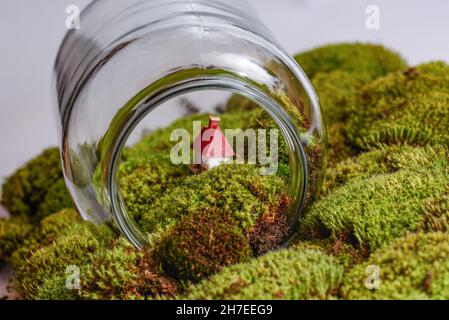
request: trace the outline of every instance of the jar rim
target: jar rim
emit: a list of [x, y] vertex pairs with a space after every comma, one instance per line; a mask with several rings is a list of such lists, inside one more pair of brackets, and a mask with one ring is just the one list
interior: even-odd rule
[[105, 163], [100, 161], [99, 168], [105, 168], [106, 190], [111, 201], [110, 208], [114, 220], [120, 232], [135, 246], [141, 249], [151, 241], [131, 218], [121, 194], [118, 179], [120, 159], [128, 138], [139, 123], [154, 110], [165, 102], [183, 94], [208, 90], [222, 90], [241, 95], [255, 102], [262, 108], [267, 111], [279, 127], [286, 141], [289, 152], [289, 193], [295, 201], [289, 208], [286, 214], [290, 227], [290, 233], [286, 240], [290, 239], [296, 229], [300, 215], [304, 208], [307, 196], [308, 184], [308, 170], [306, 153], [303, 147], [300, 134], [291, 118], [277, 102], [270, 98], [260, 90], [240, 80], [227, 76], [220, 75], [218, 76], [205, 75], [201, 76], [190, 77], [155, 90], [151, 85], [139, 93], [133, 98], [123, 108], [132, 112], [126, 115], [122, 114], [121, 123], [116, 122], [113, 127], [121, 129], [109, 133], [109, 137], [105, 136], [105, 140], [111, 140], [112, 145], [103, 146], [102, 152], [108, 153], [100, 158], [106, 159]]

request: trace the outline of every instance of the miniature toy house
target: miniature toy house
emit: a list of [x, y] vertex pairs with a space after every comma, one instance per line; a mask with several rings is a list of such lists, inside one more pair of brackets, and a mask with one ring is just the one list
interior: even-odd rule
[[234, 151], [221, 130], [219, 126], [220, 118], [211, 116], [209, 118], [209, 125], [202, 128], [201, 133], [197, 138], [193, 145], [193, 149], [195, 153], [195, 157], [196, 163], [201, 165], [201, 167], [207, 170], [224, 163], [229, 163], [233, 161]]

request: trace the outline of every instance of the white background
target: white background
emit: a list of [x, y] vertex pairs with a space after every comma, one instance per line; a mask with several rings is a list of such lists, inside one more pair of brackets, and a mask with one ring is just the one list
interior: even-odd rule
[[[57, 145], [57, 133], [51, 89], [51, 79], [53, 62], [60, 42], [65, 32], [65, 8], [72, 3], [83, 8], [89, 0], [0, 0], [0, 181], [28, 159], [39, 153], [45, 147]], [[380, 43], [400, 51], [411, 64], [415, 64], [436, 59], [449, 61], [449, 1], [445, 0], [393, 0], [249, 0], [259, 15], [284, 47], [293, 54], [306, 49], [331, 42], [350, 41], [367, 41]], [[380, 30], [369, 30], [365, 27], [366, 9], [370, 5], [377, 5], [380, 9]]]

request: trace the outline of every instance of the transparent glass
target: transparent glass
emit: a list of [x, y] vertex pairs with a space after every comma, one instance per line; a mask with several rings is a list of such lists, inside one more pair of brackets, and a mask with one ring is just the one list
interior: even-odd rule
[[319, 188], [325, 163], [326, 135], [317, 98], [309, 81], [295, 61], [277, 44], [272, 35], [254, 14], [254, 10], [245, 1], [199, 0], [96, 0], [81, 13], [81, 29], [69, 31], [62, 44], [55, 65], [55, 87], [61, 126], [61, 153], [66, 182], [77, 209], [83, 218], [98, 224], [107, 222], [113, 225], [137, 247], [144, 247], [148, 238], [130, 218], [120, 190], [118, 175], [121, 154], [128, 138], [137, 125], [146, 117], [150, 117], [157, 107], [164, 108], [166, 102], [184, 94], [210, 90], [227, 92], [244, 96], [261, 106], [277, 124], [288, 146], [289, 164], [289, 193], [294, 201], [286, 213], [292, 235], [296, 229], [300, 215]]

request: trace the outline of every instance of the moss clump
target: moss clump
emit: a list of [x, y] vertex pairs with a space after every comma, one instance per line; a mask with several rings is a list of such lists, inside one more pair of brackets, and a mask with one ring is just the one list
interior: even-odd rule
[[[259, 218], [254, 227], [247, 232], [249, 243], [255, 256], [259, 256], [265, 254], [270, 251], [278, 249], [283, 244], [286, 239], [286, 235], [289, 235], [290, 227], [288, 224], [286, 216], [282, 213], [274, 213], [264, 214]], [[285, 199], [285, 206], [290, 202], [289, 199]]]
[[158, 258], [162, 263], [164, 270], [173, 276], [181, 280], [198, 281], [208, 276], [217, 272], [224, 266], [237, 263], [247, 259], [251, 256], [251, 251], [247, 240], [237, 223], [230, 215], [215, 208], [199, 211], [185, 216], [170, 233], [162, 240], [157, 253]]
[[137, 250], [122, 237], [110, 246], [101, 251], [86, 267], [82, 278], [80, 294], [82, 298], [89, 299], [102, 299], [113, 300], [122, 299], [131, 300], [151, 298], [156, 298], [160, 296], [174, 296], [177, 290], [176, 284], [161, 274], [158, 269], [158, 265], [143, 251]]
[[81, 268], [91, 261], [98, 251], [106, 245], [112, 238], [111, 232], [104, 228], [99, 229], [87, 222], [81, 222], [73, 225], [51, 243], [32, 252], [30, 254], [23, 263], [15, 265], [15, 283], [17, 288], [25, 298], [33, 298], [47, 279], [57, 277], [62, 277], [66, 272], [66, 268], [70, 266], [77, 266]]
[[189, 175], [189, 170], [187, 165], [172, 165], [169, 156], [151, 156], [129, 159], [122, 163], [120, 170], [120, 186], [123, 199], [127, 206], [127, 209], [131, 217], [139, 224], [141, 216], [156, 199], [162, 196], [169, 187], [181, 181], [181, 179]]
[[15, 268], [27, 263], [27, 258], [40, 248], [44, 247], [54, 242], [59, 237], [65, 234], [72, 226], [81, 222], [80, 217], [74, 209], [64, 209], [64, 210], [46, 217], [40, 221], [39, 225], [33, 226], [32, 230], [27, 237], [22, 239], [22, 243], [12, 255], [12, 262]]
[[290, 250], [283, 250], [271, 253], [247, 263], [232, 266], [225, 268], [219, 273], [204, 281], [192, 289], [182, 298], [191, 299], [259, 300], [272, 299], [328, 299], [333, 297], [337, 292], [343, 276], [343, 269], [334, 262], [333, 258], [316, 249], [305, 249], [300, 251]]
[[449, 185], [447, 185], [443, 192], [427, 200], [424, 205], [422, 218], [420, 222], [420, 229], [427, 231], [449, 231]]
[[[366, 178], [352, 180], [340, 187], [335, 189], [327, 196], [316, 202], [300, 223], [300, 235], [305, 238], [315, 238], [346, 239], [356, 246], [372, 250], [378, 248], [407, 231], [414, 231], [418, 228], [418, 224], [422, 211], [423, 201], [429, 197], [442, 191], [449, 178], [449, 170], [447, 153], [429, 152], [427, 156], [427, 164], [422, 166], [402, 164], [394, 173], [374, 175]], [[422, 151], [417, 150], [418, 158], [423, 156]]]
[[38, 300], [81, 300], [81, 297], [79, 295], [79, 290], [73, 289], [68, 289], [66, 284], [67, 278], [64, 274], [64, 276], [60, 276], [45, 278], [42, 285], [37, 288], [36, 293], [31, 299]]
[[376, 175], [385, 174], [390, 174], [400, 170], [413, 167], [417, 170], [427, 167], [433, 164], [436, 158], [443, 159], [449, 154], [447, 150], [444, 146], [424, 147], [398, 146], [394, 146], [384, 147], [379, 149], [375, 149], [369, 152], [363, 153], [356, 157], [348, 158], [328, 168], [325, 181], [323, 185], [323, 190], [328, 192], [332, 189], [358, 179], [366, 179]]
[[356, 43], [343, 43], [339, 44], [327, 45], [296, 55], [295, 59], [309, 78], [313, 78], [318, 72], [330, 72], [337, 70], [347, 72], [360, 79], [366, 82], [394, 71], [400, 70], [405, 68], [406, 64], [402, 57], [396, 53], [379, 45]]
[[287, 186], [283, 179], [277, 176], [261, 176], [257, 167], [250, 165], [229, 164], [216, 167], [199, 175], [190, 176], [181, 182], [166, 189], [165, 193], [153, 202], [142, 215], [140, 226], [149, 233], [154, 233], [174, 225], [184, 216], [213, 207], [217, 207], [226, 212], [234, 219], [242, 229], [250, 229], [262, 214], [275, 211], [279, 204], [278, 200], [287, 194]]
[[442, 62], [434, 62], [403, 71], [391, 74], [377, 80], [366, 86], [361, 96], [359, 104], [364, 107], [353, 113], [347, 126], [347, 134], [349, 138], [358, 148], [367, 149], [384, 144], [402, 144], [419, 145], [440, 143], [449, 144], [449, 135], [447, 131], [449, 124], [449, 66]]
[[13, 217], [9, 219], [0, 219], [0, 261], [2, 260], [9, 259], [11, 255], [22, 243], [30, 233], [32, 229], [32, 226], [26, 218], [22, 217]]
[[[54, 213], [38, 209], [47, 194], [54, 184], [59, 184], [62, 179], [62, 170], [60, 162], [60, 155], [58, 149], [52, 148], [46, 150], [17, 171], [4, 182], [2, 189], [2, 203], [12, 215], [25, 215], [40, 218], [44, 215]], [[59, 195], [65, 193], [68, 200], [68, 195], [65, 189], [58, 190]]]
[[45, 217], [50, 214], [58, 212], [64, 209], [71, 208], [74, 206], [68, 192], [64, 179], [60, 179], [52, 185], [48, 190], [42, 202], [40, 203], [36, 213], [38, 217]]
[[328, 124], [333, 124], [341, 121], [347, 118], [347, 117], [356, 106], [358, 93], [364, 83], [356, 79], [352, 74], [339, 70], [338, 70], [327, 73], [318, 73], [312, 80], [313, 85], [317, 93], [321, 105], [323, 109], [323, 115]]
[[[445, 233], [425, 233], [409, 234], [396, 240], [389, 246], [372, 254], [366, 262], [356, 267], [345, 276], [344, 285], [342, 289], [343, 298], [354, 299], [449, 299], [449, 293], [447, 285], [449, 280], [449, 239], [449, 234]], [[368, 276], [366, 269], [371, 265], [378, 266], [380, 270], [380, 281], [378, 290], [370, 290], [365, 286]]]

